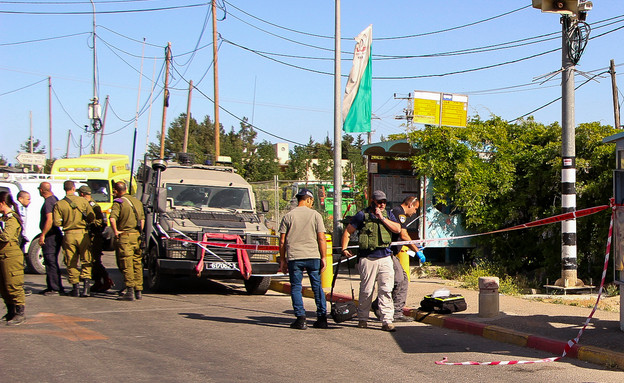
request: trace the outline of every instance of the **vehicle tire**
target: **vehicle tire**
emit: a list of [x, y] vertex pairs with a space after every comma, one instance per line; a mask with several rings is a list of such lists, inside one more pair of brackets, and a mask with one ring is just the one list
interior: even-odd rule
[[271, 279], [270, 277], [261, 277], [251, 276], [249, 279], [244, 281], [245, 288], [248, 294], [253, 295], [265, 295], [270, 285]]
[[27, 267], [27, 271], [34, 274], [45, 274], [46, 272], [43, 255], [41, 248], [38, 242], [38, 237], [29, 242], [30, 243], [25, 258]]
[[147, 260], [147, 278], [145, 279], [146, 287], [151, 291], [155, 292], [164, 291], [166, 282], [166, 278], [162, 274], [160, 271], [157, 260], [158, 258], [158, 251], [156, 245], [150, 248]]

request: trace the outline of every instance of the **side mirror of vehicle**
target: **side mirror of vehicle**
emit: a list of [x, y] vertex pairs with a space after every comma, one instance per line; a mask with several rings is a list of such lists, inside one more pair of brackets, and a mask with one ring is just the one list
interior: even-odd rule
[[158, 209], [158, 213], [162, 213], [166, 212], [167, 202], [167, 196], [166, 189], [162, 188], [158, 188], [158, 198], [157, 203]]
[[261, 208], [263, 213], [265, 213], [269, 212], [269, 201], [265, 200], [262, 200], [261, 203]]

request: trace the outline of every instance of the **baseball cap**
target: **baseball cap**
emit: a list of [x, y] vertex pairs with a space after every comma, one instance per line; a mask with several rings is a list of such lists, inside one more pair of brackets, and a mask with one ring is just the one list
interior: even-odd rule
[[85, 185], [82, 185], [78, 190], [79, 193], [86, 194], [91, 194], [91, 190], [89, 186]]
[[309, 190], [305, 188], [301, 188], [303, 189], [300, 189], [296, 195], [296, 196], [300, 197], [307, 196], [313, 198], [315, 198], [314, 197], [313, 193]]
[[372, 196], [373, 200], [378, 201], [383, 200], [387, 200], [386, 194], [383, 191], [377, 190], [373, 192]]

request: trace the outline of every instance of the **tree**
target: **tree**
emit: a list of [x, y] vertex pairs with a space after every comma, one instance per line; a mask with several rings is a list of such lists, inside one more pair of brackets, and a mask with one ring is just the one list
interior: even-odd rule
[[279, 174], [279, 166], [276, 154], [272, 144], [268, 141], [264, 141], [259, 144], [253, 154], [249, 156], [248, 160], [244, 166], [244, 176], [246, 180], [250, 182], [272, 180], [275, 174]]
[[[536, 122], [531, 118], [512, 125], [496, 116], [484, 122], [477, 117], [469, 122], [466, 128], [437, 127], [427, 126], [424, 130], [411, 132], [409, 138], [420, 151], [411, 159], [415, 170], [433, 179], [434, 195], [438, 201], [457, 213], [463, 213], [466, 227], [476, 232], [486, 232], [512, 226], [555, 215], [560, 213], [561, 129], [557, 123], [546, 126]], [[489, 259], [505, 267], [509, 273], [529, 272], [541, 269], [553, 274], [560, 269], [561, 236], [559, 223], [534, 228], [478, 237], [474, 241], [478, 245], [473, 253], [475, 257]], [[578, 125], [576, 136], [577, 158], [577, 205], [580, 208], [606, 204], [611, 193], [611, 175], [614, 153], [612, 145], [602, 144], [601, 138], [616, 133], [611, 127], [594, 123]], [[608, 220], [602, 214], [578, 220], [577, 229], [580, 263], [595, 257], [605, 248], [598, 245], [608, 228]]]
[[[192, 116], [189, 121], [189, 130], [187, 148], [187, 153], [192, 154], [196, 163], [204, 163], [208, 160], [214, 158], [214, 125], [209, 116], [205, 116], [203, 121], [199, 123]], [[184, 141], [186, 114], [183, 113], [172, 122], [169, 127], [165, 139], [165, 148], [164, 150], [165, 158], [171, 158], [176, 154], [182, 151]], [[158, 158], [160, 155], [160, 147], [161, 133], [157, 134], [157, 143], [150, 143], [148, 146], [148, 155], [153, 158]], [[221, 127], [221, 135], [225, 134]]]
[[41, 142], [39, 139], [34, 139], [30, 136], [26, 141], [26, 142], [20, 145], [20, 152], [23, 152], [30, 153], [31, 147], [31, 138], [32, 140], [33, 153], [41, 154], [45, 154], [46, 152], [45, 147]]
[[290, 160], [286, 169], [284, 172], [284, 178], [292, 180], [301, 180], [307, 178], [308, 171], [312, 165], [310, 164], [313, 157], [312, 148], [314, 146], [314, 142], [310, 136], [307, 146], [295, 146], [289, 153]]

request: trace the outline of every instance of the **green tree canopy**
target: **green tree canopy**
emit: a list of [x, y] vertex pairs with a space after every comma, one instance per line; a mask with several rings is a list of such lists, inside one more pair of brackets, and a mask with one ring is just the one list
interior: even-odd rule
[[[438, 202], [449, 205], [455, 213], [463, 213], [466, 227], [476, 232], [486, 232], [529, 222], [561, 213], [561, 127], [556, 123], [545, 125], [537, 123], [531, 118], [513, 125], [495, 116], [486, 121], [476, 117], [464, 128], [426, 126], [423, 130], [410, 132], [409, 139], [419, 151], [411, 160], [416, 171], [433, 179], [434, 194]], [[551, 274], [560, 268], [561, 236], [560, 223], [535, 228], [475, 238], [474, 257], [490, 259], [504, 266], [511, 273], [547, 269]], [[579, 124], [576, 130], [577, 186], [577, 209], [606, 204], [611, 194], [611, 174], [614, 162], [613, 145], [603, 144], [602, 138], [615, 133], [613, 128], [595, 123]], [[577, 219], [578, 262], [585, 262], [587, 271], [593, 267], [586, 261], [599, 259], [603, 251], [609, 220], [607, 213]]]

